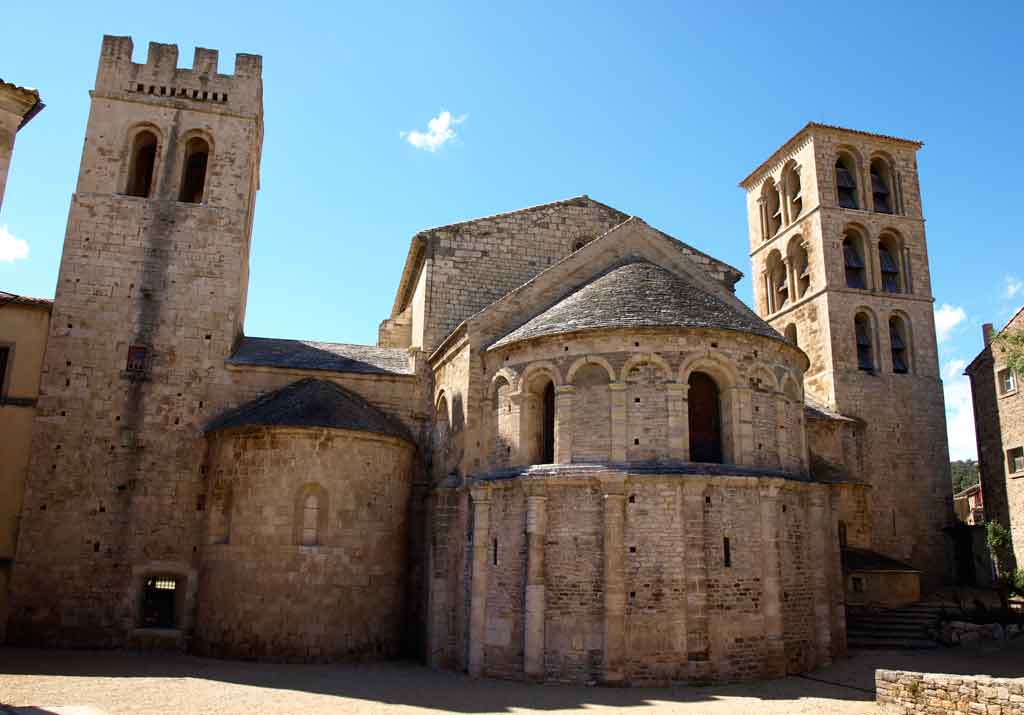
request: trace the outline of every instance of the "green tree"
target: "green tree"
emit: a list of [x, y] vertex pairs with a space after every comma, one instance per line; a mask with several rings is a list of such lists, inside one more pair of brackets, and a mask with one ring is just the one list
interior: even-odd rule
[[993, 340], [993, 345], [998, 348], [1003, 355], [1006, 364], [1020, 377], [1024, 377], [1024, 329], [1012, 330], [1003, 329]]
[[979, 483], [980, 480], [977, 462], [973, 460], [958, 460], [950, 462], [952, 479], [952, 485], [954, 494], [959, 492], [975, 484]]

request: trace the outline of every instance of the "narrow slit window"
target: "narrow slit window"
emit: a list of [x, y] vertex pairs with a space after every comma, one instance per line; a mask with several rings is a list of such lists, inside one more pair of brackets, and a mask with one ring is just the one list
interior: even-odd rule
[[729, 537], [723, 537], [723, 561], [725, 567], [732, 567], [731, 549], [731, 545]]
[[306, 496], [303, 503], [302, 518], [302, 535], [301, 544], [304, 546], [316, 546], [319, 542], [319, 501], [316, 495], [312, 494]]

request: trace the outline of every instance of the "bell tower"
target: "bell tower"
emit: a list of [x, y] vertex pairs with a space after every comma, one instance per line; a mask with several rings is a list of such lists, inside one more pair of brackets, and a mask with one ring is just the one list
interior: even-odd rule
[[[810, 122], [739, 184], [746, 192], [756, 312], [807, 354], [811, 364], [805, 376], [805, 392], [810, 398], [853, 421], [855, 437], [841, 446], [845, 477], [870, 483], [870, 543], [859, 544], [920, 568], [926, 588], [940, 582], [947, 571], [943, 531], [952, 515], [944, 402], [938, 362], [929, 269], [916, 157], [922, 143]], [[815, 434], [808, 434], [813, 459], [825, 460], [823, 447], [815, 456]]]
[[106, 36], [103, 40], [77, 185], [71, 202], [41, 382], [12, 590], [10, 638], [38, 643], [123, 644], [140, 622], [138, 595], [143, 581], [157, 579], [173, 588], [180, 618], [190, 619], [203, 491], [201, 426], [209, 419], [209, 393], [243, 327], [250, 242], [262, 140], [261, 57], [237, 54], [233, 75], [218, 72], [218, 51], [196, 48], [192, 68], [178, 69], [178, 46], [151, 42], [145, 64], [132, 62], [132, 38]]

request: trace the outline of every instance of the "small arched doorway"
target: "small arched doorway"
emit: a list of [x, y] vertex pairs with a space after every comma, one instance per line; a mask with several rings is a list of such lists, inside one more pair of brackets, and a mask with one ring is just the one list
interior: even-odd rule
[[722, 463], [721, 417], [718, 385], [710, 376], [701, 372], [693, 372], [689, 378], [688, 405], [690, 449], [690, 460], [696, 462]]

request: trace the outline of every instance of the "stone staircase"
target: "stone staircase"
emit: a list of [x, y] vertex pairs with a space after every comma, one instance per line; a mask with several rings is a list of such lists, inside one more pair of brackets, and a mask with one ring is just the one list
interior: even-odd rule
[[847, 607], [847, 629], [848, 649], [885, 649], [918, 650], [939, 648], [939, 644], [934, 637], [935, 629], [943, 612], [943, 606], [939, 604], [919, 603], [908, 606], [890, 609]]

